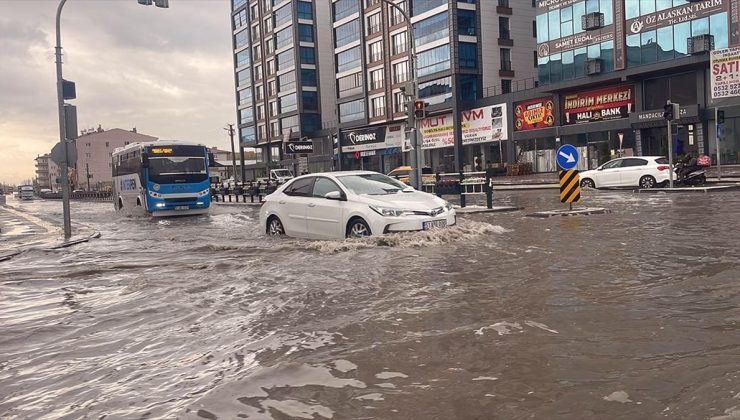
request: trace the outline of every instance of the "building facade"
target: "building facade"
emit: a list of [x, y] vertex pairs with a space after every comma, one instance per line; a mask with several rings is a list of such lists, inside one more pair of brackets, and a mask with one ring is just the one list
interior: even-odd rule
[[423, 139], [424, 165], [447, 170], [485, 160], [500, 159], [502, 149], [494, 145], [494, 136], [479, 137], [475, 142], [464, 142], [465, 133], [453, 128], [464, 123], [461, 111], [483, 97], [534, 87], [537, 70], [533, 57], [535, 50], [534, 18], [536, 9], [528, 2], [465, 0], [391, 0], [411, 16], [411, 26], [397, 8], [381, 0], [333, 0], [331, 7], [338, 133], [342, 169], [366, 169], [387, 172], [408, 161], [407, 147], [406, 104], [412, 94], [411, 54], [414, 48], [416, 53], [415, 70], [417, 76], [419, 97], [428, 104], [429, 117], [419, 123]]
[[87, 190], [104, 190], [112, 186], [112, 165], [111, 154], [115, 148], [122, 147], [131, 143], [156, 141], [157, 137], [137, 133], [135, 128], [130, 131], [117, 128], [105, 130], [98, 126], [98, 129], [83, 133], [75, 140], [77, 151], [77, 161], [75, 169], [76, 177], [75, 187]]
[[46, 189], [51, 189], [51, 179], [49, 169], [49, 164], [51, 160], [49, 154], [43, 154], [45, 155], [40, 155], [35, 158], [35, 166], [36, 184], [35, 186], [37, 190]]
[[[667, 155], [670, 143], [675, 153], [707, 154], [717, 161], [715, 109], [722, 109], [726, 115], [720, 150], [722, 163], [738, 163], [740, 159], [740, 96], [719, 101], [711, 99], [710, 51], [740, 45], [738, 0], [584, 0], [537, 0], [536, 32], [539, 88], [501, 98], [512, 104], [513, 137], [517, 144], [517, 154], [511, 158], [532, 162], [537, 171], [554, 171], [554, 153], [559, 144], [574, 144], [582, 154], [581, 169], [593, 168], [614, 157], [634, 155]], [[667, 125], [661, 114], [667, 100], [680, 104], [680, 114], [674, 122], [673, 137], [669, 143]]]
[[330, 52], [322, 51], [321, 45], [331, 45], [331, 30], [329, 20], [329, 0], [308, 1], [304, 0], [232, 0], [232, 24], [237, 113], [240, 147], [256, 148], [258, 164], [263, 173], [268, 166], [286, 165], [292, 162], [294, 157], [286, 154], [286, 143], [310, 137], [322, 129], [322, 117], [326, 115], [331, 119], [333, 112], [333, 92], [330, 84], [323, 84], [324, 80], [331, 75], [332, 57]]

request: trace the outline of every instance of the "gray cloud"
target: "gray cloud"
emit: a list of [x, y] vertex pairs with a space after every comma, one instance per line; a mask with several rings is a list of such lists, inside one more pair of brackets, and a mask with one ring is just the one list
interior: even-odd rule
[[[76, 82], [78, 99], [70, 101], [78, 107], [79, 128], [95, 126], [129, 128], [136, 126], [140, 132], [164, 138], [198, 141], [225, 148], [229, 141], [221, 127], [235, 119], [229, 2], [218, 0], [170, 0], [170, 9], [139, 6], [135, 0], [68, 0], [62, 19], [62, 43], [64, 50], [64, 78]], [[0, 181], [18, 181], [33, 175], [33, 157], [47, 151], [57, 140], [54, 53], [54, 17], [58, 2], [50, 0], [0, 1], [0, 144], [12, 151], [12, 157], [0, 155]]]

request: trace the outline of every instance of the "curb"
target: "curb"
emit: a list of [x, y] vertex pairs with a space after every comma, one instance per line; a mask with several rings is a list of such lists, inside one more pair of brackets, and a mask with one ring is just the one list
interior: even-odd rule
[[66, 248], [79, 244], [88, 242], [92, 239], [96, 239], [102, 236], [100, 232], [96, 231], [85, 237], [74, 239], [68, 240], [52, 246], [46, 247], [30, 247], [10, 252], [10, 253], [0, 255], [0, 262], [6, 261], [24, 252], [32, 250], [54, 250]]
[[542, 218], [549, 218], [557, 216], [576, 216], [585, 215], [604, 214], [608, 214], [612, 212], [611, 210], [603, 208], [580, 208], [582, 209], [564, 210], [558, 210], [544, 211], [532, 213], [526, 215], [527, 217]]

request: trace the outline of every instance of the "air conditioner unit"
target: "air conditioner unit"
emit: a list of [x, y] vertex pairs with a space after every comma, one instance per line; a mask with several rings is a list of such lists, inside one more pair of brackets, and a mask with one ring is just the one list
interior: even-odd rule
[[688, 49], [689, 54], [698, 54], [710, 51], [714, 49], [714, 35], [705, 34], [703, 35], [695, 36], [687, 39], [687, 43]]
[[601, 73], [602, 61], [601, 59], [589, 59], [585, 61], [586, 73], [588, 75], [596, 75]]
[[582, 29], [587, 31], [591, 30], [595, 30], [604, 27], [605, 21], [604, 14], [597, 12], [594, 12], [583, 15], [581, 19], [582, 21]]

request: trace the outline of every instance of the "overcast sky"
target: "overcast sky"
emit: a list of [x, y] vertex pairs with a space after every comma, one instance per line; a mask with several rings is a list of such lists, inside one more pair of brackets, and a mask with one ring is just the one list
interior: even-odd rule
[[[77, 106], [79, 129], [95, 127], [130, 129], [135, 126], [139, 132], [161, 138], [197, 141], [222, 148], [230, 147], [224, 124], [235, 122], [234, 87], [231, 52], [229, 0], [171, 0], [169, 9], [138, 5], [137, 0], [68, 0], [62, 15], [62, 44], [64, 56], [64, 78], [76, 82], [77, 99], [68, 102]], [[34, 177], [34, 157], [49, 151], [59, 139], [54, 65], [55, 19], [58, 0], [0, 0], [0, 182], [17, 182]]]

